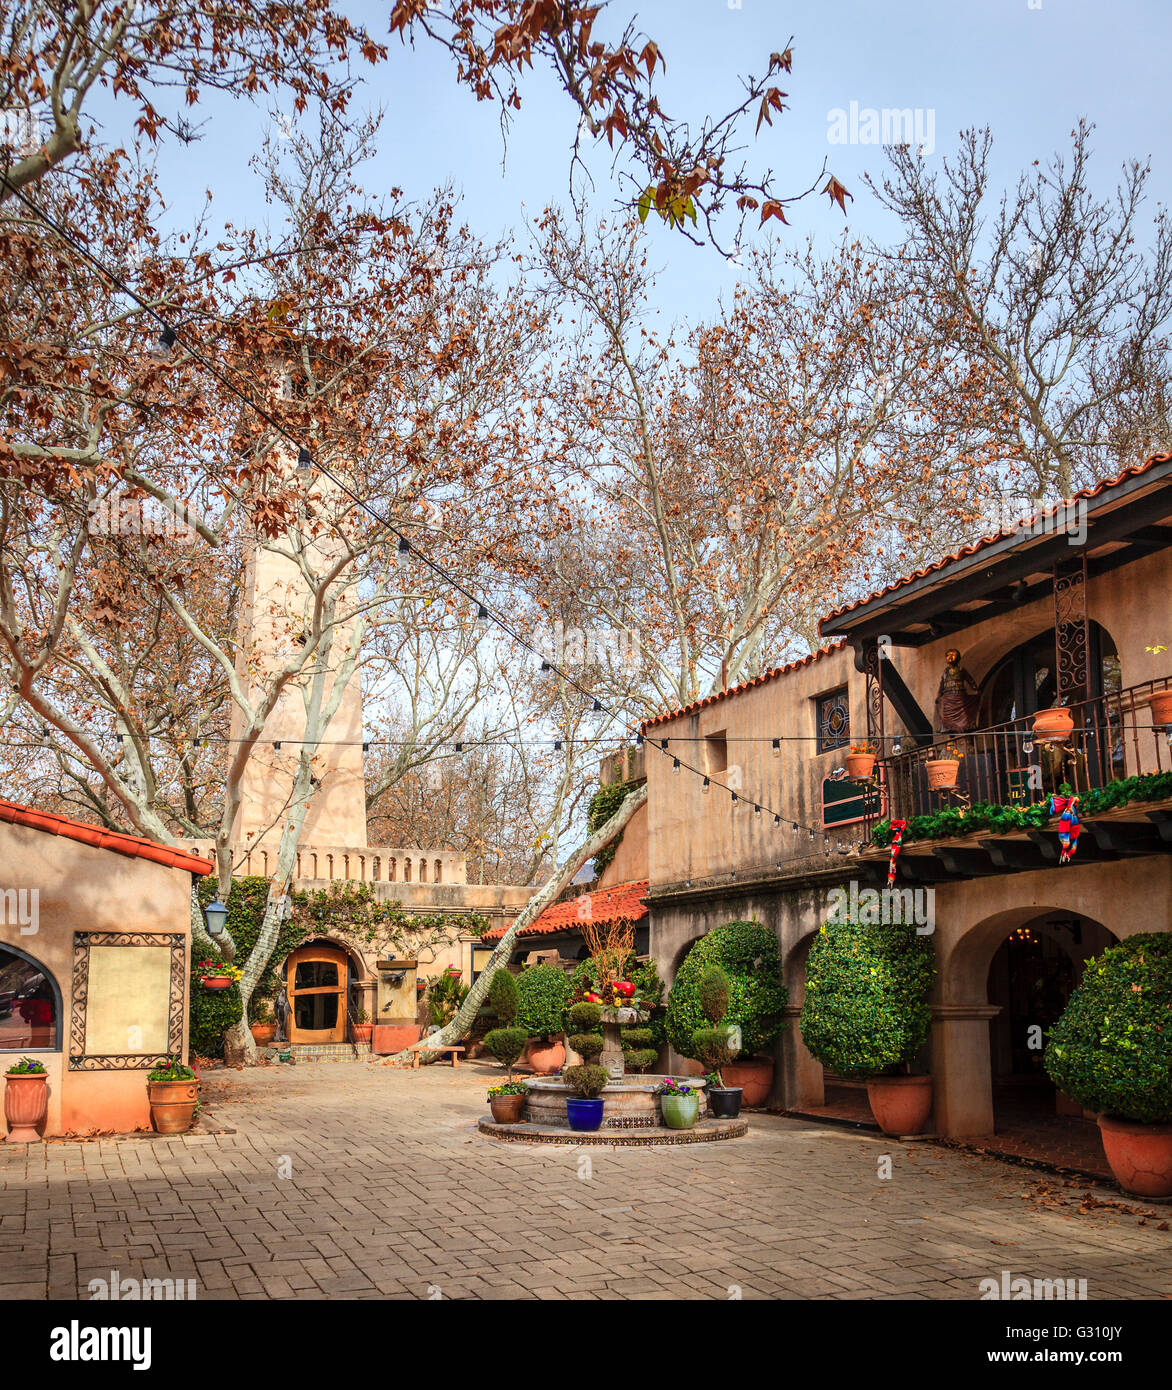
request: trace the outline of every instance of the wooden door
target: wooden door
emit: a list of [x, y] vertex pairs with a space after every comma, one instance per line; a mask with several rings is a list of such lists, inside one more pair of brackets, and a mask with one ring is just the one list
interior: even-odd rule
[[286, 967], [286, 989], [289, 1005], [289, 1038], [291, 1043], [340, 1043], [347, 1039], [347, 959], [344, 952], [334, 947], [309, 945], [297, 949], [288, 956]]

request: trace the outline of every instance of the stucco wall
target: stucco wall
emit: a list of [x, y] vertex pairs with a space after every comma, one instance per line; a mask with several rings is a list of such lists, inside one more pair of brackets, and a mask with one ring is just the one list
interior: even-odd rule
[[[191, 874], [144, 860], [135, 859], [28, 828], [5, 824], [0, 825], [0, 887], [38, 891], [37, 930], [22, 935], [18, 925], [0, 921], [0, 941], [34, 957], [55, 979], [64, 1005], [61, 1052], [43, 1049], [0, 1053], [4, 1069], [23, 1052], [39, 1058], [49, 1071], [48, 1134], [102, 1130], [126, 1131], [150, 1125], [145, 1070], [69, 1072], [65, 1065], [69, 1044], [74, 931], [176, 933], [184, 944], [184, 959], [188, 958]], [[183, 1056], [187, 1056], [187, 1005], [184, 997]], [[138, 1018], [126, 1018], [128, 1029]]]

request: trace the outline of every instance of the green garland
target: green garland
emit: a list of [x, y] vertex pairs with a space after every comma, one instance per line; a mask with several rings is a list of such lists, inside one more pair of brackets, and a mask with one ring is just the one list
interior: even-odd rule
[[[988, 830], [999, 833], [1045, 828], [1051, 821], [1049, 796], [1043, 801], [1023, 807], [976, 802], [966, 812], [952, 806], [911, 818], [903, 835], [903, 841], [961, 837], [979, 830]], [[1079, 796], [1079, 812], [1082, 819], [1125, 805], [1132, 801], [1147, 802], [1172, 798], [1172, 771], [1119, 779]], [[891, 821], [887, 819], [877, 823], [872, 832], [871, 843], [879, 847], [889, 847], [892, 837]]]

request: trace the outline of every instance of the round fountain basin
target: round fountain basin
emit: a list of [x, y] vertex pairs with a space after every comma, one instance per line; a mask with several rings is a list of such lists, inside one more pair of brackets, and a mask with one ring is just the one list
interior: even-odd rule
[[[668, 1078], [664, 1074], [627, 1074], [621, 1081], [608, 1083], [601, 1093], [603, 1104], [603, 1127], [610, 1120], [650, 1119], [656, 1126], [662, 1124], [657, 1087]], [[573, 1093], [560, 1077], [527, 1077], [528, 1090], [525, 1107], [525, 1119], [536, 1125], [569, 1129], [565, 1100]], [[707, 1113], [706, 1082], [699, 1078], [678, 1076], [670, 1078], [700, 1091], [700, 1115]]]

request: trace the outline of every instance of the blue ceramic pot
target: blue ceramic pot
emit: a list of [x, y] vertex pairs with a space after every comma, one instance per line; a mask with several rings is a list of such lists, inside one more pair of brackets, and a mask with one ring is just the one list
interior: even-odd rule
[[579, 1132], [588, 1132], [597, 1131], [601, 1125], [603, 1114], [603, 1102], [601, 1098], [587, 1099], [568, 1097], [566, 1103], [570, 1129]]

